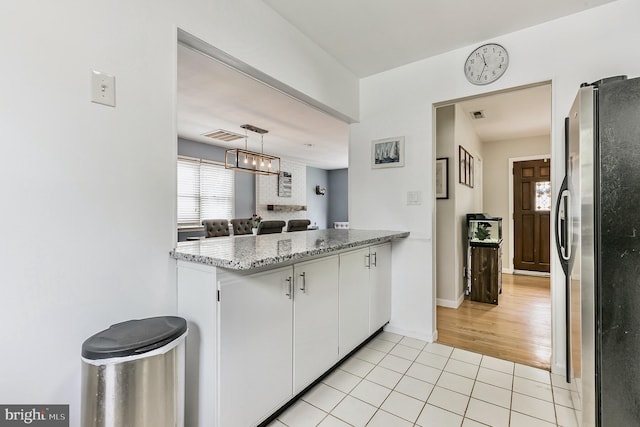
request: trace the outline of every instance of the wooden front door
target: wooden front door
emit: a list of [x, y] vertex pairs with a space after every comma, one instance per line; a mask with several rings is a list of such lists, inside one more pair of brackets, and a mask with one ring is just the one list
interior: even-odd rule
[[513, 171], [514, 177], [514, 269], [544, 272], [550, 272], [550, 220], [551, 198], [550, 159], [515, 162]]

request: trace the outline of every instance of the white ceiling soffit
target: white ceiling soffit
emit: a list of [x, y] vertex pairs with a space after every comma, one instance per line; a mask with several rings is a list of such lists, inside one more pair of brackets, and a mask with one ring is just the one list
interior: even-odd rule
[[[330, 170], [348, 167], [348, 124], [237, 71], [197, 51], [178, 44], [178, 66], [177, 127], [179, 137], [228, 148], [244, 147], [244, 140], [229, 142], [214, 140], [202, 135], [217, 129], [222, 129], [230, 132], [244, 134], [243, 124], [250, 124], [269, 131], [264, 136], [264, 149], [266, 153], [301, 162], [309, 166]], [[248, 149], [254, 151], [260, 151], [260, 135], [249, 132]]]
[[[480, 140], [484, 142], [510, 140], [551, 134], [551, 84], [538, 86], [504, 92], [492, 95], [487, 95], [458, 102], [469, 119]], [[476, 120], [472, 118], [472, 112], [482, 111], [484, 118]]]
[[480, 3], [475, 0], [262, 0], [279, 14], [359, 77], [364, 77], [502, 35], [608, 3], [615, 0], [487, 0]]

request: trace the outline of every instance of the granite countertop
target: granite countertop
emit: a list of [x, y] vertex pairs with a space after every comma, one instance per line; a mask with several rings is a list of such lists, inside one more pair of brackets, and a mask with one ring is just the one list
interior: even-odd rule
[[346, 249], [387, 242], [395, 238], [407, 237], [410, 232], [395, 231], [341, 229], [327, 229], [296, 232], [287, 232], [255, 236], [251, 235], [244, 235], [203, 239], [198, 241], [179, 242], [176, 248], [169, 254], [175, 259], [235, 270], [247, 270], [323, 254], [327, 254]]

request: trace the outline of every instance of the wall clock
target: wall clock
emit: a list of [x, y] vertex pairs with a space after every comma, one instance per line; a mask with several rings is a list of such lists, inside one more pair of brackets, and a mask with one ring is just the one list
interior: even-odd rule
[[469, 82], [478, 85], [483, 85], [491, 83], [500, 78], [505, 72], [509, 63], [508, 53], [504, 47], [498, 44], [490, 43], [481, 46], [474, 50], [468, 57], [464, 66], [464, 72], [466, 77]]

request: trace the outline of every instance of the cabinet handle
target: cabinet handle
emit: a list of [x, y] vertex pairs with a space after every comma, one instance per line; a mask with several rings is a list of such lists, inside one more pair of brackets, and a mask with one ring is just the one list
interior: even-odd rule
[[285, 293], [286, 296], [290, 299], [292, 299], [292, 278], [293, 277], [289, 276], [285, 279], [288, 283], [288, 292]]
[[370, 255], [368, 254], [366, 255], [365, 256], [365, 266], [366, 268], [370, 268], [371, 267], [370, 262]]
[[372, 255], [373, 258], [371, 263], [375, 268], [377, 265], [377, 254], [375, 251]]
[[306, 273], [304, 272], [303, 271], [300, 275], [301, 279], [302, 277], [301, 285], [299, 289], [304, 293], [306, 292]]

